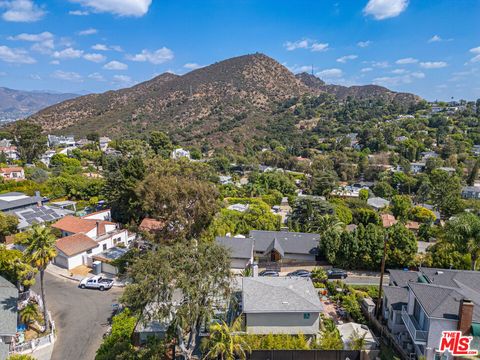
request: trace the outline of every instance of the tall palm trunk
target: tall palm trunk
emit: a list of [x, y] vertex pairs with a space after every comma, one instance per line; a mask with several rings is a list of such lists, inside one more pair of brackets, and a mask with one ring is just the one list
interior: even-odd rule
[[43, 314], [45, 325], [45, 332], [48, 332], [50, 328], [50, 325], [48, 319], [48, 315], [46, 301], [44, 285], [44, 269], [41, 269], [40, 272], [40, 280], [41, 292], [41, 296], [43, 304]]

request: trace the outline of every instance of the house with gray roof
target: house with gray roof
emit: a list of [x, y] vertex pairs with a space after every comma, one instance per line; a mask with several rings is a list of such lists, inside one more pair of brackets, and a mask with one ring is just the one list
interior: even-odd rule
[[[315, 262], [318, 255], [318, 247], [320, 238], [318, 234], [283, 231], [268, 231], [252, 230], [247, 238], [233, 237], [216, 237], [216, 242], [224, 246], [231, 252], [232, 268], [237, 269], [243, 269], [247, 265], [253, 262], [254, 257], [261, 262], [280, 262], [284, 263], [307, 262]], [[253, 255], [251, 255], [251, 250], [253, 246]]]
[[[396, 337], [400, 345], [409, 353], [415, 353], [416, 357], [423, 356], [428, 360], [440, 358], [449, 360], [454, 358], [450, 353], [446, 352], [442, 354], [438, 352], [442, 331], [453, 331], [460, 330], [466, 336], [473, 336], [477, 346], [480, 342], [480, 272], [476, 271], [454, 270], [430, 268], [420, 268], [419, 271], [412, 271], [390, 270], [390, 286], [384, 288], [383, 309], [383, 314], [389, 328]], [[394, 319], [398, 318], [398, 311], [400, 311], [405, 330], [395, 321], [391, 322], [389, 318], [394, 313]]]
[[319, 333], [320, 313], [323, 309], [317, 292], [310, 278], [288, 277], [244, 277], [242, 281], [242, 310], [245, 317], [246, 333], [251, 334], [303, 334], [311, 337]]
[[216, 242], [226, 248], [230, 255], [231, 263], [231, 269], [242, 270], [249, 266], [253, 261], [253, 255], [254, 243], [253, 239], [248, 238], [226, 237], [217, 237]]
[[3, 360], [7, 358], [10, 345], [14, 340], [17, 330], [17, 313], [18, 291], [14, 285], [0, 275], [0, 359]]
[[36, 205], [41, 206], [44, 201], [43, 197], [41, 197], [39, 192], [36, 192], [35, 196], [29, 196], [21, 192], [10, 192], [8, 193], [0, 194], [0, 211], [5, 212], [22, 209]]
[[389, 206], [390, 202], [387, 200], [383, 198], [379, 197], [372, 197], [374, 198], [370, 198], [367, 200], [367, 204], [372, 207], [377, 211]]

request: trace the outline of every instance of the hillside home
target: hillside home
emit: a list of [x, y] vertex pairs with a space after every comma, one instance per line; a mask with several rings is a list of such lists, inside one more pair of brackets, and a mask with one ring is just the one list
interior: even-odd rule
[[25, 194], [21, 192], [10, 192], [8, 193], [0, 194], [0, 211], [6, 212], [14, 210], [18, 210], [28, 208], [32, 206], [42, 206], [44, 201], [43, 197], [41, 197], [39, 192], [36, 192], [34, 196], [30, 196]]
[[418, 357], [423, 356], [428, 360], [441, 359], [454, 359], [450, 353], [438, 353], [442, 331], [451, 331], [460, 330], [465, 335], [470, 335], [474, 337], [475, 346], [480, 345], [480, 273], [475, 271], [449, 270], [443, 269], [421, 268], [417, 271], [390, 270], [390, 286], [385, 288], [383, 303], [383, 315], [387, 322], [387, 326], [394, 336], [400, 346], [408, 353], [414, 354]]
[[254, 239], [244, 238], [229, 237], [217, 237], [216, 240], [217, 243], [223, 246], [229, 251], [231, 263], [231, 269], [238, 270], [242, 270], [252, 264], [254, 259]]
[[422, 162], [414, 162], [410, 163], [410, 168], [412, 173], [415, 174], [421, 173], [425, 171], [426, 165], [426, 163]]
[[75, 140], [73, 135], [61, 136], [52, 135], [48, 135], [47, 138], [49, 147], [63, 146], [66, 147], [75, 147], [76, 145]]
[[104, 152], [108, 149], [108, 146], [111, 141], [112, 140], [108, 137], [100, 137], [99, 140], [99, 146], [101, 151]]
[[312, 282], [310, 278], [286, 277], [247, 277], [242, 279], [242, 302], [246, 331], [249, 334], [303, 334], [307, 336], [314, 336], [318, 334], [320, 323], [320, 314], [323, 308]]
[[15, 167], [11, 166], [13, 167], [0, 168], [0, 176], [7, 180], [12, 180], [16, 181], [25, 180], [25, 176], [24, 169], [21, 167]]
[[179, 149], [175, 149], [172, 151], [171, 158], [176, 160], [181, 158], [185, 158], [190, 159], [190, 152], [181, 148], [177, 148]]
[[8, 140], [4, 139], [0, 141], [0, 152], [5, 154], [5, 157], [9, 160], [19, 160], [20, 156], [17, 150], [17, 147], [11, 145], [11, 140]]
[[18, 316], [17, 313], [18, 291], [14, 285], [1, 276], [0, 277], [0, 359], [4, 360], [8, 357], [9, 351], [17, 333], [17, 320]]
[[81, 265], [91, 266], [94, 254], [95, 255], [121, 244], [128, 246], [128, 234], [127, 230], [118, 228], [117, 224], [102, 218], [108, 217], [109, 212], [104, 211], [95, 213], [80, 218], [72, 216], [66, 216], [51, 226], [61, 231], [62, 237], [57, 240], [56, 247], [59, 253], [54, 260], [55, 264], [63, 268], [71, 269]]
[[467, 187], [463, 187], [461, 194], [464, 199], [480, 199], [480, 186], [465, 186]]
[[367, 204], [372, 207], [376, 210], [378, 211], [390, 205], [390, 201], [387, 200], [380, 197], [372, 197], [374, 198], [370, 198], [367, 200]]

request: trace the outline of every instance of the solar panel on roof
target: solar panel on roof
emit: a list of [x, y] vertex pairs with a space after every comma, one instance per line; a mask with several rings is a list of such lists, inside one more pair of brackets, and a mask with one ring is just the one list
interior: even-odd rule
[[50, 221], [54, 219], [49, 215], [42, 215], [41, 218], [42, 219], [45, 221]]

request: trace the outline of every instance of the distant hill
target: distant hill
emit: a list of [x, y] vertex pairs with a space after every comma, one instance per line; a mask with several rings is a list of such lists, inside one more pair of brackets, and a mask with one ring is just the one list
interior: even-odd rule
[[29, 91], [15, 90], [3, 87], [0, 87], [0, 121], [12, 121], [26, 117], [44, 108], [78, 96], [77, 94], [59, 93], [44, 91]]
[[421, 100], [421, 98], [413, 94], [407, 93], [395, 92], [381, 86], [375, 85], [370, 85], [352, 86], [348, 87], [339, 85], [326, 84], [325, 82], [313, 75], [304, 72], [296, 75], [295, 77], [311, 89], [329, 93], [335, 96], [339, 100], [344, 100], [349, 97], [360, 100], [375, 99], [380, 99], [388, 101], [399, 102], [403, 103], [416, 102]]
[[[265, 55], [257, 53], [228, 59], [188, 73], [182, 76], [166, 73], [127, 89], [83, 96], [46, 108], [29, 118], [29, 120], [42, 125], [46, 132], [70, 133], [76, 135], [84, 135], [93, 131], [113, 137], [134, 136], [142, 132], [158, 129], [168, 132], [175, 140], [185, 143], [201, 143], [207, 140], [211, 145], [228, 146], [264, 134], [269, 128], [265, 126], [280, 103], [306, 95], [317, 95], [324, 91], [332, 92], [334, 88], [317, 78], [309, 78], [308, 74], [295, 75], [275, 60]], [[344, 87], [338, 87], [338, 97], [344, 97], [343, 92]], [[395, 97], [395, 93], [385, 89], [389, 97]], [[374, 91], [367, 92], [375, 96]], [[355, 90], [344, 90], [351, 93]], [[411, 94], [412, 100], [417, 98]]]

